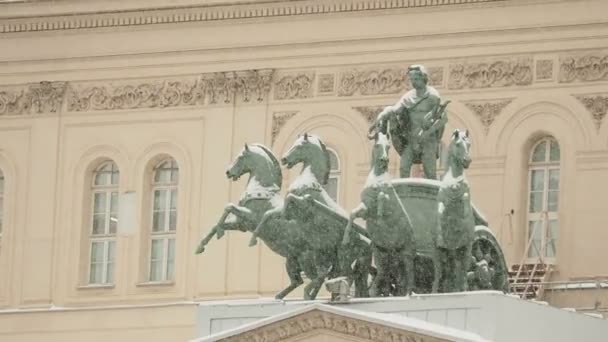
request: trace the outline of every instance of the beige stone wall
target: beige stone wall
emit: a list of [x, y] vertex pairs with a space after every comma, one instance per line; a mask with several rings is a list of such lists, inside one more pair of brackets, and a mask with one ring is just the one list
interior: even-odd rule
[[[485, 213], [511, 264], [520, 262], [526, 238], [527, 154], [532, 143], [539, 137], [552, 134], [561, 145], [560, 219], [556, 280], [596, 276], [608, 278], [605, 243], [608, 233], [605, 229], [608, 182], [601, 181], [608, 171], [608, 129], [605, 123], [608, 43], [604, 21], [608, 5], [602, 1], [496, 1], [439, 6], [437, 1], [412, 2], [372, 0], [333, 6], [323, 1], [255, 3], [234, 7], [187, 6], [186, 0], [171, 8], [142, 12], [128, 10], [144, 6], [140, 1], [99, 1], [80, 16], [61, 16], [62, 12], [83, 12], [82, 1], [0, 5], [0, 80], [0, 167], [7, 178], [0, 261], [0, 303], [4, 308], [127, 304], [271, 295], [287, 283], [281, 260], [263, 246], [247, 248], [248, 234], [230, 233], [220, 241], [213, 240], [203, 256], [192, 255], [197, 242], [218, 219], [226, 202], [237, 201], [246, 181], [232, 183], [224, 177], [224, 169], [247, 141], [264, 143], [281, 156], [299, 133], [318, 133], [340, 156], [343, 168], [338, 202], [346, 209], [354, 208], [367, 173], [370, 148], [365, 137], [370, 113], [396, 101], [404, 90], [400, 77], [407, 64], [423, 63], [432, 71], [432, 82], [450, 103], [448, 128], [468, 128], [472, 134], [474, 162], [469, 172], [475, 204]], [[120, 168], [120, 191], [137, 193], [133, 228], [118, 235], [115, 285], [107, 288], [89, 288], [84, 283], [82, 241], [89, 226], [87, 173], [105, 157], [114, 160]], [[145, 282], [150, 210], [146, 179], [153, 160], [168, 154], [180, 164], [179, 204], [175, 282], [154, 286]], [[233, 96], [214, 98], [200, 87], [212, 76], [225, 76], [243, 80], [256, 79], [271, 72], [273, 76], [260, 83], [238, 88]], [[284, 187], [296, 176], [292, 171], [285, 176]], [[20, 16], [58, 13], [48, 18]], [[102, 12], [115, 7], [118, 12]]]

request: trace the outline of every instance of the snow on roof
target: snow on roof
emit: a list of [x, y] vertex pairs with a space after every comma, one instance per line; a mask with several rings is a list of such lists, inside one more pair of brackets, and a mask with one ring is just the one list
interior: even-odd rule
[[487, 341], [476, 334], [413, 318], [392, 314], [370, 312], [343, 308], [320, 303], [314, 303], [314, 304], [299, 308], [260, 320], [225, 331], [205, 337], [192, 340], [194, 342], [207, 342], [216, 341], [250, 331], [277, 322], [301, 315], [305, 313], [317, 310], [337, 315], [369, 322], [423, 335], [431, 336], [444, 339], [466, 342], [483, 342]]

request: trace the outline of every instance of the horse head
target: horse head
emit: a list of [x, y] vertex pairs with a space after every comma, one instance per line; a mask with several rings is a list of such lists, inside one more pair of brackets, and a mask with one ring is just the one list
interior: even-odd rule
[[468, 168], [471, 162], [470, 149], [471, 144], [469, 138], [469, 132], [470, 131], [466, 130], [465, 131], [457, 129], [453, 132], [450, 144], [448, 148], [448, 152], [449, 160], [461, 168], [466, 169]]
[[278, 185], [280, 188], [282, 180], [282, 176], [279, 163], [271, 152], [265, 147], [259, 144], [245, 144], [244, 147], [237, 156], [235, 160], [229, 165], [226, 171], [226, 176], [230, 179], [234, 181], [238, 180], [243, 174], [249, 174], [256, 177], [257, 180], [263, 183]]
[[294, 143], [281, 159], [282, 164], [286, 165], [288, 169], [300, 163], [304, 165], [303, 169], [308, 166], [310, 166], [312, 171], [320, 182], [322, 184], [326, 184], [329, 176], [330, 164], [329, 154], [324, 143], [323, 143], [319, 137], [305, 133], [304, 135], [298, 137]]
[[372, 164], [373, 170], [375, 175], [381, 175], [388, 171], [390, 143], [388, 135], [381, 132], [377, 132], [374, 136], [374, 144], [372, 152]]

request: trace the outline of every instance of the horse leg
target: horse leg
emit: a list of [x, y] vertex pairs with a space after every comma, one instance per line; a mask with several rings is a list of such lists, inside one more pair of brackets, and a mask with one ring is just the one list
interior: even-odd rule
[[390, 280], [387, 285], [387, 274], [389, 266], [387, 263], [388, 259], [386, 255], [381, 251], [379, 251], [376, 247], [372, 247], [373, 249], [373, 257], [376, 263], [376, 269], [377, 273], [373, 280], [369, 291], [371, 297], [378, 297], [382, 295], [388, 296], [390, 292]]
[[228, 215], [231, 214], [235, 215], [239, 219], [243, 221], [251, 221], [253, 214], [250, 209], [246, 208], [246, 207], [234, 205], [233, 203], [229, 203], [225, 208], [222, 216], [221, 217], [216, 231], [217, 239], [223, 237], [225, 229], [222, 227], [221, 223], [224, 223]]
[[355, 297], [362, 298], [369, 297], [369, 292], [368, 277], [371, 272], [372, 258], [371, 250], [367, 244], [363, 243], [361, 254], [363, 254], [357, 259], [353, 273], [354, 273], [355, 291]]
[[249, 244], [250, 247], [255, 246], [257, 243], [257, 238], [260, 233], [261, 233], [266, 226], [267, 221], [275, 218], [281, 215], [282, 211], [282, 208], [278, 207], [277, 207], [266, 212], [255, 229], [253, 233], [250, 241]]
[[434, 278], [432, 288], [432, 293], [439, 293], [439, 291], [446, 289], [441, 289], [441, 285], [443, 281], [443, 267], [444, 259], [442, 255], [444, 253], [440, 247], [435, 247], [433, 258]]
[[304, 300], [313, 300], [315, 299], [331, 269], [331, 265], [326, 265], [326, 267], [320, 267], [321, 269], [317, 272], [317, 276], [305, 287], [304, 296]]
[[470, 261], [470, 246], [464, 246], [454, 251], [455, 272], [454, 277], [454, 291], [466, 291], [467, 286], [466, 282], [467, 278], [467, 267]]
[[[213, 237], [221, 227], [221, 231], [230, 230], [236, 230], [245, 231], [245, 230], [240, 222], [232, 222], [228, 223], [217, 224], [213, 227], [211, 231], [205, 238], [201, 240], [194, 254], [199, 254], [204, 252], [206, 246]], [[218, 239], [220, 238], [218, 235]]]
[[412, 252], [405, 250], [400, 251], [402, 264], [403, 263], [401, 271], [404, 274], [400, 275], [403, 277], [405, 293], [402, 295], [410, 295], [412, 292], [415, 284], [414, 257], [411, 253]]
[[304, 283], [304, 282], [301, 276], [301, 270], [299, 266], [297, 258], [293, 256], [288, 256], [286, 260], [286, 270], [290, 280], [290, 285], [278, 293], [275, 297], [277, 299], [282, 299], [290, 293], [295, 289]]

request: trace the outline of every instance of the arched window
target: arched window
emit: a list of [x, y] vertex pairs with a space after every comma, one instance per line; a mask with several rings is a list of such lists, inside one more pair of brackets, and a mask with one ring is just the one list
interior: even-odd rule
[[341, 172], [340, 163], [337, 153], [332, 149], [328, 148], [330, 159], [330, 172], [328, 182], [324, 187], [324, 188], [332, 199], [337, 202], [338, 202], [339, 185], [340, 181], [340, 176]]
[[533, 146], [529, 157], [528, 218], [528, 239], [529, 243], [528, 258], [541, 259], [545, 261], [551, 261], [556, 255], [556, 244], [558, 229], [559, 188], [560, 178], [560, 148], [558, 142], [552, 137], [544, 137]]
[[116, 234], [118, 222], [118, 193], [119, 171], [116, 165], [113, 161], [106, 161], [99, 166], [94, 172], [91, 190], [93, 207], [90, 233], [89, 238], [90, 245], [89, 275], [88, 279], [90, 284], [112, 284], [114, 280], [113, 277], [115, 258]]
[[153, 170], [152, 185], [152, 190], [153, 197], [150, 257], [149, 270], [149, 281], [172, 281], [174, 277], [175, 241], [177, 217], [177, 200], [179, 173], [179, 169], [177, 164], [174, 159], [169, 158], [159, 162]]

